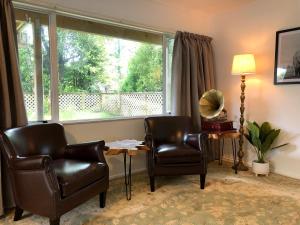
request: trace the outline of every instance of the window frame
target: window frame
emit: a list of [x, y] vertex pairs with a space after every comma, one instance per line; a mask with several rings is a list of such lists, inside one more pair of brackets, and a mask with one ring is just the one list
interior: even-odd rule
[[83, 119], [73, 120], [59, 120], [59, 79], [57, 59], [57, 28], [56, 17], [57, 15], [84, 20], [96, 23], [100, 23], [108, 25], [117, 26], [123, 28], [132, 29], [137, 31], [141, 31], [154, 34], [158, 34], [162, 35], [162, 81], [163, 85], [162, 94], [163, 97], [162, 114], [150, 114], [153, 116], [168, 115], [166, 104], [167, 99], [166, 96], [166, 85], [167, 73], [169, 73], [168, 62], [168, 39], [172, 39], [175, 35], [174, 33], [164, 32], [146, 28], [133, 26], [126, 24], [118, 23], [104, 19], [80, 15], [76, 15], [72, 13], [67, 12], [29, 4], [25, 3], [17, 2], [13, 2], [14, 8], [22, 10], [25, 10], [48, 15], [49, 19], [49, 40], [50, 62], [50, 69], [51, 83], [50, 87], [51, 97], [51, 120], [47, 120], [50, 122], [59, 122], [65, 124], [91, 123], [95, 122], [108, 121], [115, 121], [137, 119], [142, 119], [151, 115], [123, 117], [123, 116], [112, 118]]

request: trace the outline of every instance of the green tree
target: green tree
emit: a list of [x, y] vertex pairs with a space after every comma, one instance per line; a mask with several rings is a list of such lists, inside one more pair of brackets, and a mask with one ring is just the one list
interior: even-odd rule
[[24, 93], [29, 94], [29, 93], [33, 93], [34, 81], [33, 77], [34, 71], [34, 67], [33, 50], [33, 46], [29, 45], [25, 45], [23, 46], [19, 45], [19, 52], [20, 70], [22, 86]]
[[105, 50], [102, 37], [91, 34], [63, 29], [58, 28], [57, 36], [58, 40], [58, 52], [59, 72], [61, 85], [60, 88], [62, 92], [76, 92], [80, 91], [85, 92], [97, 92], [99, 88], [99, 84], [103, 84], [106, 83], [107, 78], [104, 73], [106, 58]]
[[149, 92], [162, 91], [162, 47], [151, 44], [142, 44], [138, 49], [133, 57], [130, 61], [128, 67], [128, 75], [124, 81], [121, 88], [121, 92]]
[[[97, 92], [100, 84], [106, 83], [107, 78], [104, 73], [104, 69], [106, 61], [106, 56], [103, 37], [87, 33], [58, 28], [57, 30], [58, 58], [58, 64], [60, 80], [60, 90], [62, 93], [69, 92]], [[34, 92], [34, 46], [28, 43], [24, 45], [19, 45], [19, 57], [21, 78], [24, 92], [30, 94]], [[41, 34], [43, 69], [43, 87], [45, 95], [49, 95], [50, 91], [50, 59], [49, 40], [47, 37], [47, 27], [42, 26]]]
[[48, 27], [46, 26], [42, 26], [41, 33], [42, 54], [43, 69], [42, 67], [43, 72], [42, 76], [43, 82], [43, 91], [45, 96], [50, 96], [51, 81], [50, 70], [50, 53], [49, 40], [47, 36], [48, 32]]

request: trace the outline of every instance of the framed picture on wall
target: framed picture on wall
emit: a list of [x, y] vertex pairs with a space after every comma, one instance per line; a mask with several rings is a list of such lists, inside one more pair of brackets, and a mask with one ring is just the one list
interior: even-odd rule
[[276, 33], [276, 44], [275, 59], [274, 82], [275, 85], [284, 84], [300, 84], [300, 27], [296, 28], [278, 31]]

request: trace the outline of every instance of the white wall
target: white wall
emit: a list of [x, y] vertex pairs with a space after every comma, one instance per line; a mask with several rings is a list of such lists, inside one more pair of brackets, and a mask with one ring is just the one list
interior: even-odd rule
[[[259, 122], [268, 121], [275, 127], [282, 129], [282, 133], [278, 142], [282, 143], [289, 140], [290, 145], [279, 150], [272, 152], [269, 157], [275, 172], [281, 174], [292, 177], [300, 178], [300, 118], [299, 114], [300, 108], [300, 85], [287, 85], [277, 86], [273, 85], [275, 48], [275, 32], [282, 29], [291, 28], [300, 26], [300, 0], [257, 0], [237, 10], [222, 14], [215, 17], [213, 23], [214, 30], [213, 35], [215, 42], [217, 73], [217, 87], [225, 93], [226, 106], [230, 117], [237, 121], [239, 117], [240, 93], [240, 77], [230, 75], [233, 55], [240, 53], [252, 53], [256, 55], [257, 71], [257, 75], [247, 77], [246, 98], [246, 120], [255, 120]], [[246, 161], [250, 164], [254, 156], [248, 146], [246, 148], [247, 154]], [[228, 157], [231, 152], [227, 149]]]
[[[159, 4], [153, 1], [143, 0], [91, 0], [87, 1], [79, 0], [19, 0], [22, 2], [38, 5], [65, 11], [98, 18], [103, 19], [108, 19], [117, 22], [144, 27], [166, 32], [174, 32], [180, 30], [199, 33], [206, 34], [210, 28], [209, 23], [209, 17], [193, 9], [189, 10], [185, 8], [171, 7], [165, 4]], [[144, 132], [143, 119], [136, 119], [132, 120], [109, 121], [81, 124], [64, 124], [67, 134], [67, 138], [70, 143], [76, 143], [101, 139], [108, 141], [127, 139], [134, 139], [143, 140], [144, 136]], [[112, 178], [123, 174], [123, 160], [122, 156], [114, 156], [112, 157], [106, 157], [110, 167], [110, 174]], [[145, 161], [145, 153], [142, 153], [133, 159], [133, 170], [138, 171], [146, 168]]]
[[[128, 120], [108, 121], [88, 123], [74, 124], [65, 124], [66, 135], [69, 143], [78, 143], [90, 141], [103, 140], [107, 142], [118, 140], [129, 139], [143, 140], [144, 136], [144, 130], [143, 119], [131, 119], [133, 120]], [[110, 156], [106, 157], [110, 168], [110, 178], [117, 177], [123, 175], [123, 156]], [[140, 171], [145, 169], [145, 153], [141, 151], [141, 153], [133, 158], [133, 171]]]

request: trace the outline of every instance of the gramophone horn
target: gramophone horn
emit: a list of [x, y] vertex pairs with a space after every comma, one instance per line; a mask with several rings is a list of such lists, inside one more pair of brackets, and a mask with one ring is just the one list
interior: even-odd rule
[[221, 91], [215, 90], [216, 89], [211, 89], [203, 94], [199, 102], [199, 107], [200, 115], [205, 118], [208, 119], [212, 119], [218, 116], [222, 111], [224, 107], [224, 97]]

